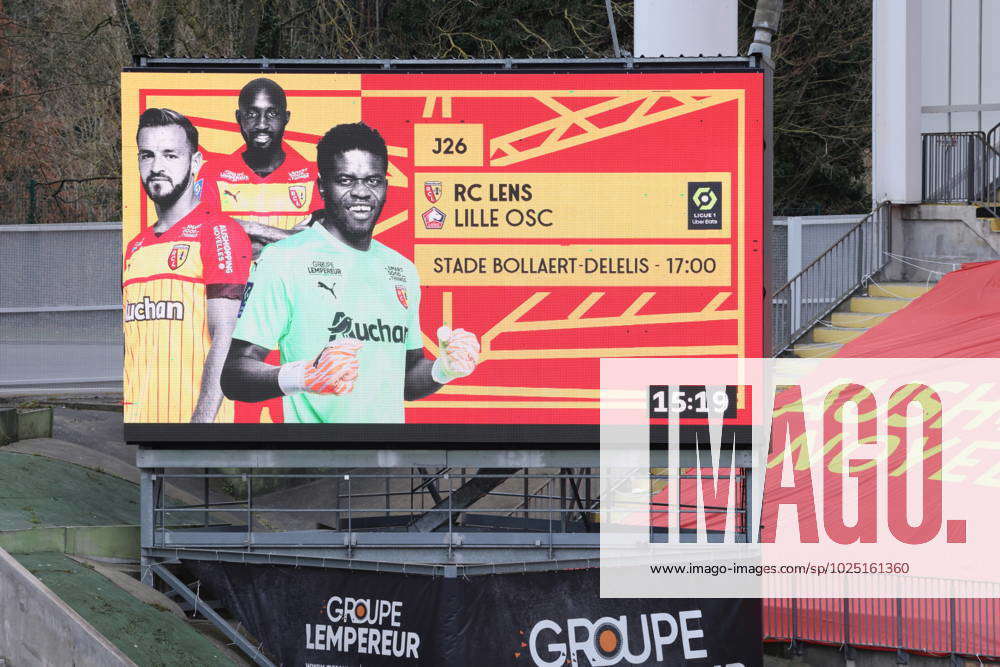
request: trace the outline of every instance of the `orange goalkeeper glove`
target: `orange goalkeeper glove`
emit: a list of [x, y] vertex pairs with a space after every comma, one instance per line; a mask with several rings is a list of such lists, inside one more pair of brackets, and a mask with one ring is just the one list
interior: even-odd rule
[[341, 395], [351, 392], [358, 376], [359, 365], [357, 354], [363, 345], [360, 341], [353, 339], [342, 339], [328, 344], [313, 361], [298, 361], [284, 364], [280, 367], [278, 376], [279, 386], [285, 395], [306, 391], [311, 393]]
[[437, 331], [439, 346], [439, 355], [432, 366], [431, 373], [433, 381], [443, 385], [452, 380], [470, 375], [474, 370], [479, 361], [480, 345], [475, 335], [463, 329], [457, 329], [453, 330], [446, 326], [442, 326]]

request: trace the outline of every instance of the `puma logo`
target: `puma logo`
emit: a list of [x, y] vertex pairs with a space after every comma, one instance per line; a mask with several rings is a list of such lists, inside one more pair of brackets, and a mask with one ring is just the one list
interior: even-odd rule
[[330, 287], [326, 285], [320, 281], [317, 283], [318, 287], [319, 287], [328, 291], [332, 294], [334, 298], [338, 298], [334, 290], [335, 284], [334, 282]]
[[233, 198], [234, 203], [238, 203], [238, 192], [234, 192], [227, 189], [223, 192], [224, 196], [227, 195]]

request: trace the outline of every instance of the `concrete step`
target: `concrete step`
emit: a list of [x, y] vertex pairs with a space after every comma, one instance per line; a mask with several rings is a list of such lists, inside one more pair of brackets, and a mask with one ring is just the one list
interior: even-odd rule
[[922, 283], [914, 283], [892, 282], [894, 283], [870, 284], [868, 287], [868, 296], [873, 297], [901, 298], [912, 299], [923, 295], [932, 289], [934, 285], [929, 285]]
[[827, 343], [801, 343], [793, 346], [792, 352], [795, 356], [805, 358], [822, 358], [831, 357], [841, 348], [841, 344]]
[[851, 328], [863, 330], [867, 329], [880, 323], [886, 319], [889, 315], [881, 314], [858, 313], [848, 312], [833, 312], [830, 318], [833, 326], [843, 328]]
[[812, 334], [813, 341], [817, 343], [845, 343], [855, 339], [867, 330], [856, 328], [844, 328], [836, 327], [820, 326], [813, 329]]
[[849, 302], [850, 311], [856, 313], [868, 313], [887, 314], [900, 310], [910, 303], [911, 299], [901, 298], [877, 297], [852, 297]]

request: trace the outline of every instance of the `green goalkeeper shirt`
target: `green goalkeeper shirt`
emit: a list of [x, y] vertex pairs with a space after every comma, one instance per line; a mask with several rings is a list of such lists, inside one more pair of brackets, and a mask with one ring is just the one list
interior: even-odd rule
[[318, 222], [301, 232], [265, 247], [250, 276], [233, 337], [269, 349], [279, 349], [282, 363], [300, 360], [314, 360], [328, 342], [352, 337], [364, 343], [358, 354], [359, 372], [353, 391], [340, 396], [303, 393], [282, 397], [285, 423], [404, 423], [404, 388], [407, 350], [423, 348], [419, 319], [420, 289], [416, 267], [399, 253], [374, 240], [367, 251], [357, 250], [337, 240]]

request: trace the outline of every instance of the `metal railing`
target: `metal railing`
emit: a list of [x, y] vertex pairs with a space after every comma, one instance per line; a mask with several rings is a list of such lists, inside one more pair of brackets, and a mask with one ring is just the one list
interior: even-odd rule
[[990, 142], [994, 138], [992, 129], [990, 136], [980, 131], [940, 133], [927, 133], [922, 135], [922, 201], [930, 203], [953, 203], [980, 204], [992, 208], [1000, 206], [1000, 153]]
[[[929, 596], [901, 598], [893, 595], [894, 582], [886, 581], [873, 585], [870, 597], [858, 598], [828, 597], [774, 598], [764, 599], [764, 640], [788, 642], [791, 654], [801, 654], [802, 642], [853, 648], [895, 649], [899, 655], [898, 664], [906, 663], [905, 652], [952, 656], [955, 665], [959, 655], [993, 660], [1000, 656], [1000, 592], [994, 583], [911, 577], [906, 577], [906, 587], [919, 586]], [[830, 589], [836, 589], [839, 583], [828, 582]]]
[[[214, 554], [213, 558], [243, 550], [270, 551], [269, 559], [290, 551], [306, 558], [311, 551], [317, 558], [371, 561], [383, 570], [403, 569], [392, 558], [402, 556], [410, 571], [439, 568], [461, 551], [467, 573], [524, 568], [526, 562], [542, 567], [554, 559], [579, 567], [581, 559], [597, 563], [600, 472], [595, 468], [543, 468], [499, 469], [441, 467], [426, 468], [272, 471], [209, 468], [192, 470], [169, 469], [155, 473], [150, 548]], [[656, 468], [651, 473], [650, 540], [667, 542], [669, 505], [662, 499], [669, 475]], [[163, 484], [181, 480], [196, 480], [205, 486], [202, 503], [175, 504], [166, 496]], [[288, 489], [277, 480], [296, 481], [314, 497], [326, 500], [305, 505], [283, 501], [284, 490], [261, 493], [259, 487]], [[746, 528], [746, 471], [738, 468], [733, 477], [736, 486], [735, 529], [741, 534]], [[682, 492], [711, 478], [711, 470], [691, 468], [679, 476]], [[726, 507], [705, 507], [706, 517], [726, 517]], [[681, 540], [694, 539], [696, 531], [682, 522]], [[697, 508], [682, 502], [677, 510], [682, 516], [697, 513]], [[248, 553], [239, 555], [241, 561], [254, 557]], [[709, 529], [710, 536], [721, 531]]]
[[773, 356], [779, 355], [887, 265], [891, 243], [891, 204], [884, 202], [849, 230], [827, 250], [776, 291], [772, 298]]
[[996, 150], [1000, 151], [1000, 123], [997, 123], [987, 132], [986, 139], [987, 144]]

